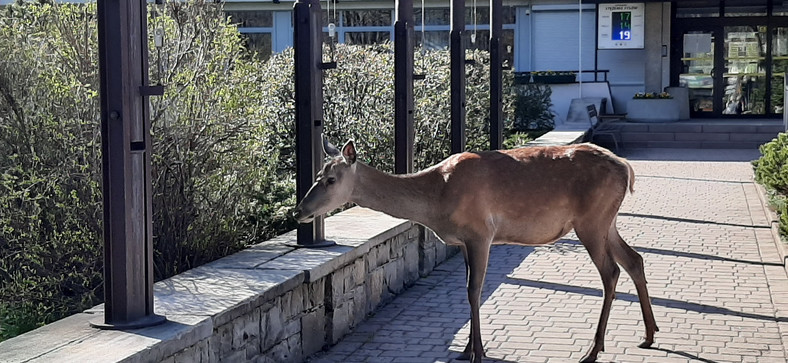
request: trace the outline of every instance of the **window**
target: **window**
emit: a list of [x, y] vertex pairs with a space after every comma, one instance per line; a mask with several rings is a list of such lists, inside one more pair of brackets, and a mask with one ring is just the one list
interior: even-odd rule
[[720, 17], [720, 0], [685, 0], [687, 1], [674, 2], [674, 6], [676, 6], [676, 17], [681, 18], [715, 17]]
[[224, 11], [233, 24], [237, 24], [239, 28], [260, 27], [273, 27], [273, 15], [271, 11]]
[[345, 43], [348, 44], [360, 45], [377, 44], [383, 43], [390, 40], [390, 32], [347, 32], [345, 35]]
[[256, 53], [257, 57], [264, 60], [269, 58], [272, 53], [272, 35], [269, 31], [268, 33], [242, 33], [242, 34], [246, 48], [250, 51]]
[[725, 4], [724, 13], [726, 17], [751, 16], [767, 16], [767, 0], [727, 0], [723, 3]]
[[343, 18], [343, 25], [348, 27], [379, 26], [391, 26], [393, 21], [391, 10], [351, 10], [342, 12]]
[[255, 11], [225, 11], [226, 16], [230, 19], [230, 22], [237, 25], [243, 37], [246, 48], [250, 51], [256, 53], [258, 57], [265, 59], [269, 58], [272, 53], [272, 43], [274, 24], [272, 11], [257, 10]]

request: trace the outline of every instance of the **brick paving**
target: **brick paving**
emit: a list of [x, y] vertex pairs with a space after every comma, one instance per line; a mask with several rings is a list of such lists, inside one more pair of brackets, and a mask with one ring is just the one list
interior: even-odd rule
[[[626, 198], [617, 222], [623, 238], [643, 255], [655, 314], [659, 328], [653, 349], [636, 348], [644, 329], [634, 284], [622, 269], [606, 335], [606, 351], [599, 354], [599, 361], [626, 362], [788, 362], [788, 280], [769, 229], [769, 223], [752, 180], [752, 169], [748, 161], [758, 156], [752, 151], [652, 150], [626, 150], [636, 172], [635, 193]], [[563, 362], [579, 360], [590, 345], [601, 308], [601, 282], [583, 247], [572, 233], [554, 245], [541, 247], [493, 246], [483, 297], [481, 330], [488, 356], [485, 362]], [[312, 362], [453, 362], [466, 343], [469, 332], [469, 308], [466, 299], [463, 258], [458, 254], [377, 312], [329, 350], [311, 358]], [[684, 159], [731, 160], [725, 161], [679, 161]]]

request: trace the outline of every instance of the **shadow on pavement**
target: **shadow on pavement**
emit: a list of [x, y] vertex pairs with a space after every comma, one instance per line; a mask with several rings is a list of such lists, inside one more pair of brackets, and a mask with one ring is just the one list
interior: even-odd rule
[[783, 265], [779, 263], [773, 263], [758, 261], [753, 261], [730, 258], [712, 255], [678, 251], [650, 248], [638, 247], [634, 247], [635, 250], [642, 253], [656, 254], [690, 258], [706, 260], [712, 260], [756, 265], [769, 266], [775, 266], [782, 267]]
[[652, 347], [647, 349], [661, 351], [671, 354], [678, 355], [685, 358], [689, 359], [693, 361], [698, 361], [708, 363], [717, 363], [717, 361], [712, 360], [700, 357], [696, 355], [689, 353], [681, 351], [676, 351], [668, 349], [656, 347]]
[[622, 150], [620, 155], [630, 160], [648, 160], [671, 161], [698, 161], [721, 162], [748, 162], [760, 158], [760, 151], [756, 149], [669, 149], [650, 148], [646, 149], [632, 148]]
[[[632, 246], [636, 251], [647, 254], [655, 254], [706, 260], [739, 263], [754, 265], [769, 266], [783, 267], [783, 264], [779, 263], [745, 260], [725, 257], [713, 255], [681, 251]], [[551, 246], [555, 251], [561, 253], [573, 252], [580, 253], [586, 252], [579, 241], [573, 240], [562, 240]]]
[[[769, 315], [742, 312], [720, 307], [672, 299], [652, 297], [652, 304], [671, 308], [710, 314], [714, 314], [743, 317], [741, 318], [781, 322], [788, 322], [788, 318], [784, 317], [776, 317]], [[514, 281], [516, 285], [572, 293], [578, 293], [591, 296], [602, 297], [602, 291], [599, 289], [556, 283], [552, 283], [512, 277], [510, 275], [509, 280]], [[616, 292], [616, 299], [631, 302], [639, 302], [638, 297], [632, 294]]]
[[664, 216], [646, 214], [628, 213], [623, 212], [618, 215], [623, 216], [632, 217], [654, 219], [687, 223], [702, 224], [707, 224], [721, 226], [739, 227], [746, 228], [760, 228], [767, 229], [772, 228], [768, 225], [762, 225], [740, 224], [694, 219]]

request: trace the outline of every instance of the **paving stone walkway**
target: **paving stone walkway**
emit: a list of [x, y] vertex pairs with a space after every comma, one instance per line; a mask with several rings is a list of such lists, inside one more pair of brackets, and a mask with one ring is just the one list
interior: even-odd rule
[[[757, 157], [757, 151], [651, 150], [626, 150], [636, 172], [635, 193], [626, 198], [617, 223], [622, 235], [644, 258], [652, 301], [659, 329], [653, 349], [636, 348], [645, 331], [633, 283], [622, 269], [606, 336], [606, 351], [599, 355], [600, 361], [625, 362], [788, 362], [788, 281], [769, 229], [769, 222], [754, 186], [749, 161]], [[573, 234], [553, 245], [544, 247], [494, 246], [482, 298], [481, 329], [488, 356], [485, 362], [566, 362], [579, 360], [591, 343], [602, 301], [600, 279], [586, 252]], [[469, 331], [469, 309], [466, 298], [463, 259], [459, 254], [384, 307], [328, 351], [311, 358], [312, 362], [453, 362], [466, 343]]]

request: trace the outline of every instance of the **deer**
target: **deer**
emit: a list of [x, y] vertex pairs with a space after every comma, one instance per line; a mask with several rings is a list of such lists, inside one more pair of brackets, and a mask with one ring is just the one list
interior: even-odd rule
[[658, 330], [650, 301], [642, 256], [626, 243], [617, 230], [616, 223], [618, 212], [628, 190], [634, 192], [634, 171], [629, 162], [604, 148], [588, 143], [559, 146], [525, 147], [507, 150], [457, 153], [430, 167], [412, 174], [390, 174], [376, 169], [358, 160], [353, 140], [348, 141], [340, 150], [323, 138], [323, 150], [330, 158], [316, 175], [317, 179], [293, 211], [298, 223], [309, 223], [316, 217], [351, 202], [402, 219], [407, 219], [429, 228], [446, 244], [459, 246], [465, 261], [468, 302], [470, 306], [470, 334], [468, 342], [459, 359], [480, 363], [485, 355], [480, 328], [481, 294], [492, 244], [513, 244], [531, 246], [550, 244], [558, 240], [573, 229], [600, 274], [603, 287], [603, 302], [593, 342], [580, 362], [596, 362], [599, 353], [604, 351], [604, 336], [621, 267], [631, 276], [636, 288], [645, 326], [645, 336], [638, 347], [651, 348]]

